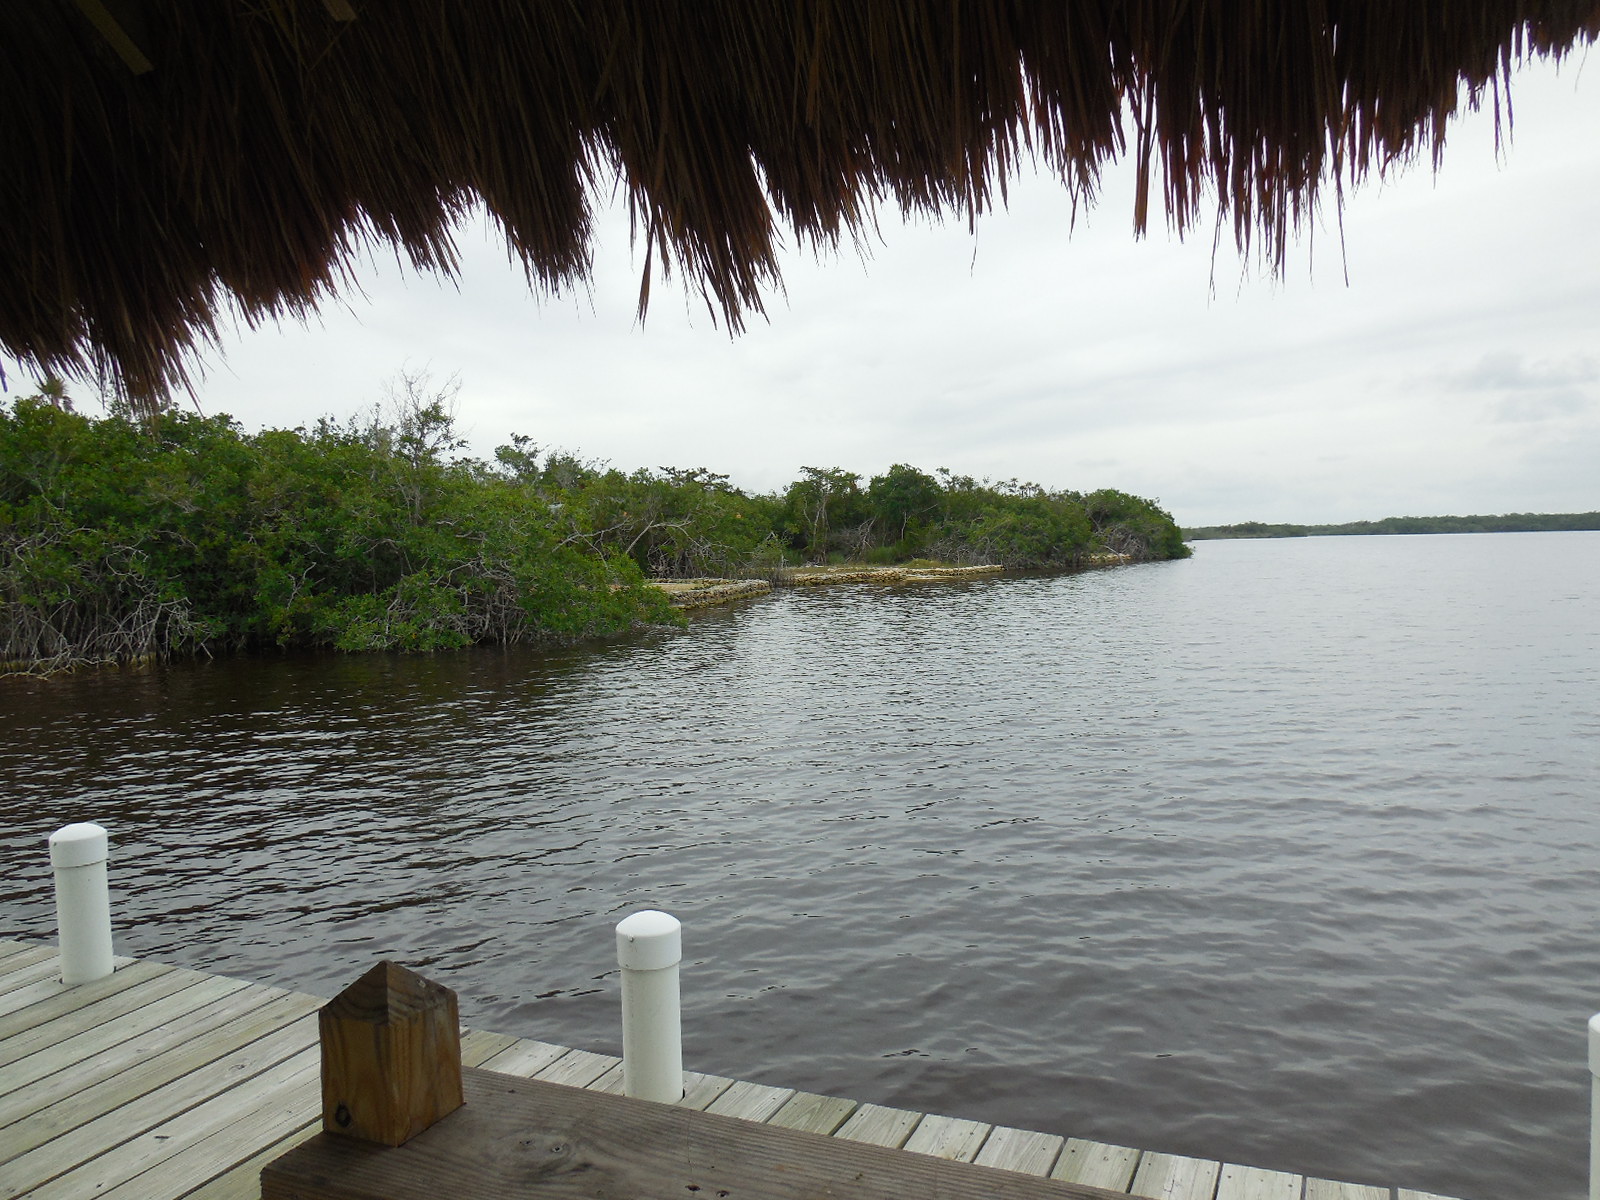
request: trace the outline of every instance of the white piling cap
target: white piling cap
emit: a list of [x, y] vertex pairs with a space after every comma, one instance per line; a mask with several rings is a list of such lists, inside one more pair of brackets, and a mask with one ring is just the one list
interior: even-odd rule
[[673, 966], [681, 962], [681, 923], [669, 914], [654, 910], [643, 910], [629, 915], [616, 925], [618, 964], [625, 969], [652, 970]]
[[94, 823], [73, 823], [59, 829], [48, 838], [52, 867], [56, 869], [82, 867], [105, 861], [108, 856], [108, 834], [104, 828]]
[[1595, 1014], [1588, 1022], [1588, 1049], [1589, 1068], [1592, 1075], [1600, 1078], [1600, 1014]]

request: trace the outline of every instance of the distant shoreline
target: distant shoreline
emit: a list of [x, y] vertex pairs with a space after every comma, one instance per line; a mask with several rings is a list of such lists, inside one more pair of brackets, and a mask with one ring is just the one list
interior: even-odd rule
[[1246, 522], [1234, 525], [1186, 528], [1182, 531], [1185, 542], [1209, 540], [1283, 538], [1314, 536], [1356, 536], [1422, 534], [1582, 531], [1600, 531], [1600, 512], [1561, 514], [1519, 514], [1422, 517], [1390, 517], [1379, 520], [1322, 525], [1304, 525], [1281, 523]]

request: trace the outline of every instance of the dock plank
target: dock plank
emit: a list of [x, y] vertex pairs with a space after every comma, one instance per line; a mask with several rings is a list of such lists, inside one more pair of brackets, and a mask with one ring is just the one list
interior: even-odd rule
[[[53, 955], [43, 963], [26, 969], [26, 982], [18, 980], [16, 987], [0, 996], [0, 1016], [5, 1016], [30, 1007], [40, 1001], [69, 993], [73, 989], [60, 980], [59, 965]], [[133, 964], [136, 960], [124, 957], [113, 958], [113, 972], [118, 971]]]
[[240, 1012], [225, 1006], [220, 1013], [231, 1018], [192, 1037], [179, 1036], [163, 1050], [139, 1049], [142, 1039], [132, 1039], [95, 1059], [91, 1069], [74, 1068], [57, 1072], [0, 1099], [3, 1115], [23, 1114], [0, 1125], [0, 1159], [23, 1151], [167, 1085], [180, 1081], [314, 1011], [315, 1004], [302, 997], [282, 995], [268, 998], [267, 1004]]
[[26, 958], [30, 961], [37, 961], [32, 956], [40, 955], [53, 956], [56, 952], [55, 947], [12, 941], [0, 941], [0, 976], [9, 971], [15, 965], [13, 960]]
[[[33, 1032], [64, 1017], [75, 1018], [72, 1022], [63, 1023], [59, 1028], [75, 1031], [92, 1022], [108, 1020], [119, 1011], [118, 1002], [120, 994], [164, 976], [177, 975], [181, 969], [139, 960], [118, 969], [111, 976], [89, 983], [68, 987], [57, 982], [45, 984], [50, 990], [24, 1007], [0, 1016], [0, 1053], [18, 1036]], [[188, 972], [197, 981], [198, 973]]]
[[302, 1125], [242, 1161], [226, 1167], [196, 1189], [183, 1196], [181, 1200], [261, 1200], [260, 1171], [270, 1162], [322, 1131], [320, 1117], [317, 1121]]
[[245, 1160], [254, 1146], [278, 1139], [302, 1126], [308, 1113], [321, 1113], [320, 1062], [315, 1060], [297, 1074], [274, 1085], [251, 1106], [232, 1115], [228, 1121], [191, 1140], [188, 1127], [184, 1126], [183, 1144], [172, 1147], [147, 1171], [99, 1195], [95, 1200], [154, 1200], [152, 1192], [157, 1188], [177, 1198]]
[[1304, 1200], [1389, 1200], [1390, 1188], [1342, 1182], [1332, 1180], [1307, 1178], [1305, 1182]]
[[[185, 1188], [174, 1188], [167, 1176], [169, 1160], [192, 1147], [209, 1142], [213, 1154], [236, 1153], [235, 1163], [249, 1156], [255, 1145], [283, 1136], [320, 1109], [320, 1053], [314, 1045], [250, 1078], [211, 1099], [208, 1103], [145, 1130], [95, 1158], [75, 1166], [28, 1193], [30, 1200], [80, 1200], [88, 1195], [104, 1200], [114, 1197], [139, 1197], [143, 1200], [180, 1196]], [[0, 1167], [0, 1198], [17, 1196], [9, 1187], [8, 1164]], [[141, 1177], [160, 1167], [162, 1183]], [[262, 1137], [262, 1132], [282, 1125], [272, 1137]], [[189, 1187], [205, 1182], [201, 1177]]]
[[569, 1052], [569, 1048], [530, 1039], [516, 1039], [513, 1045], [487, 1058], [482, 1064], [485, 1069], [521, 1077], [531, 1077], [550, 1066]]
[[518, 1040], [515, 1036], [473, 1029], [462, 1028], [460, 1035], [461, 1039], [460, 1043], [463, 1062], [473, 1059], [471, 1065], [480, 1066], [486, 1059], [515, 1045]]
[[1130, 1194], [1162, 1200], [1213, 1200], [1221, 1168], [1221, 1162], [1151, 1152], [1143, 1155], [1130, 1187]]
[[1304, 1181], [1302, 1176], [1283, 1172], [1224, 1163], [1221, 1170], [1215, 1200], [1301, 1200]]
[[[299, 1126], [240, 1162], [228, 1166], [186, 1195], [182, 1200], [260, 1200], [260, 1171], [268, 1163], [306, 1140], [322, 1129], [320, 1111], [315, 1120]], [[463, 1066], [481, 1067], [486, 1059], [521, 1041], [516, 1036], [464, 1028], [460, 1034]]]
[[61, 1054], [81, 1058], [124, 1040], [129, 1018], [140, 1009], [203, 982], [205, 977], [195, 972], [167, 971], [125, 988], [75, 1012], [67, 1011], [31, 1028], [14, 1033], [0, 1041], [0, 1066], [6, 1067], [0, 1088], [8, 1090], [30, 1080], [38, 1068], [22, 1061], [48, 1048], [61, 1046]]
[[733, 1079], [717, 1075], [686, 1071], [685, 1076], [685, 1093], [678, 1106], [702, 1110], [714, 1101], [734, 1083]]
[[1065, 1140], [1061, 1136], [997, 1126], [992, 1130], [975, 1160], [978, 1165], [989, 1166], [1037, 1176], [1047, 1176], [1060, 1156]]
[[873, 1104], [863, 1104], [840, 1126], [833, 1136], [844, 1139], [893, 1148], [902, 1147], [925, 1114]]
[[17, 956], [17, 961], [0, 964], [0, 1002], [17, 990], [38, 981], [59, 977], [60, 971], [58, 956], [52, 951], [38, 950]]
[[827, 1136], [834, 1134], [859, 1106], [855, 1101], [812, 1093], [797, 1092], [769, 1119], [768, 1124]]
[[619, 1061], [612, 1056], [572, 1048], [549, 1065], [533, 1073], [532, 1077], [548, 1082], [583, 1088], [597, 1079]]
[[104, 1155], [130, 1139], [204, 1105], [208, 1107], [236, 1085], [262, 1076], [289, 1058], [317, 1048], [316, 1020], [310, 1013], [287, 1027], [141, 1096], [125, 1098], [125, 1102], [108, 1109], [78, 1101], [53, 1107], [49, 1115], [65, 1129], [51, 1137], [44, 1122], [20, 1123], [0, 1132], [0, 1181], [0, 1196], [19, 1194], [5, 1189], [16, 1186], [22, 1192], [57, 1175], [61, 1162], [85, 1162]]
[[1129, 1190], [1142, 1153], [1138, 1149], [1073, 1138], [1068, 1140], [1051, 1174], [1053, 1178], [1124, 1192]]
[[957, 1118], [928, 1115], [923, 1118], [903, 1147], [907, 1151], [963, 1162], [973, 1161], [993, 1127], [985, 1123]]
[[793, 1089], [778, 1088], [746, 1081], [737, 1081], [719, 1095], [704, 1111], [756, 1122], [764, 1122], [780, 1109], [795, 1094]]

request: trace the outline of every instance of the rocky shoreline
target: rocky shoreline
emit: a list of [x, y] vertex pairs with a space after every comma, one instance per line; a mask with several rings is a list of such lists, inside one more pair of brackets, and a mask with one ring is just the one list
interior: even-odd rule
[[[948, 582], [1002, 575], [1007, 569], [999, 565], [957, 566], [883, 566], [836, 565], [787, 568], [775, 572], [771, 579], [732, 579], [712, 577], [650, 581], [650, 585], [665, 593], [673, 606], [684, 610], [702, 608], [771, 594], [775, 586], [810, 587], [863, 583], [887, 586]], [[1118, 565], [1131, 561], [1128, 555], [1102, 554], [1091, 556], [1083, 565], [1094, 567]]]

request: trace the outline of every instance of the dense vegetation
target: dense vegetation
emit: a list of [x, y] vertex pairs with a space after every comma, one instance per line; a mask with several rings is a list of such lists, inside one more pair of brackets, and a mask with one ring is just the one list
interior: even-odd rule
[[1142, 559], [1187, 554], [1171, 517], [1149, 502], [1111, 490], [1082, 495], [896, 466], [865, 484], [849, 472], [809, 468], [781, 494], [747, 495], [707, 469], [621, 472], [514, 437], [487, 463], [459, 455], [447, 390], [431, 392], [406, 378], [388, 407], [342, 423], [324, 419], [313, 428], [246, 434], [230, 419], [169, 410], [151, 419], [77, 415], [57, 391], [21, 399], [0, 412], [0, 663], [44, 669], [188, 652], [280, 647], [439, 649], [479, 642], [582, 638], [676, 618], [646, 577], [749, 573], [810, 561], [900, 561], [917, 555], [1027, 567], [1073, 567], [1109, 551]]
[[1193, 528], [1184, 531], [1185, 540], [1269, 538], [1315, 536], [1560, 531], [1600, 530], [1600, 511], [1574, 514], [1519, 514], [1427, 517], [1391, 517], [1378, 520], [1325, 525], [1272, 524], [1252, 522], [1221, 526]]

